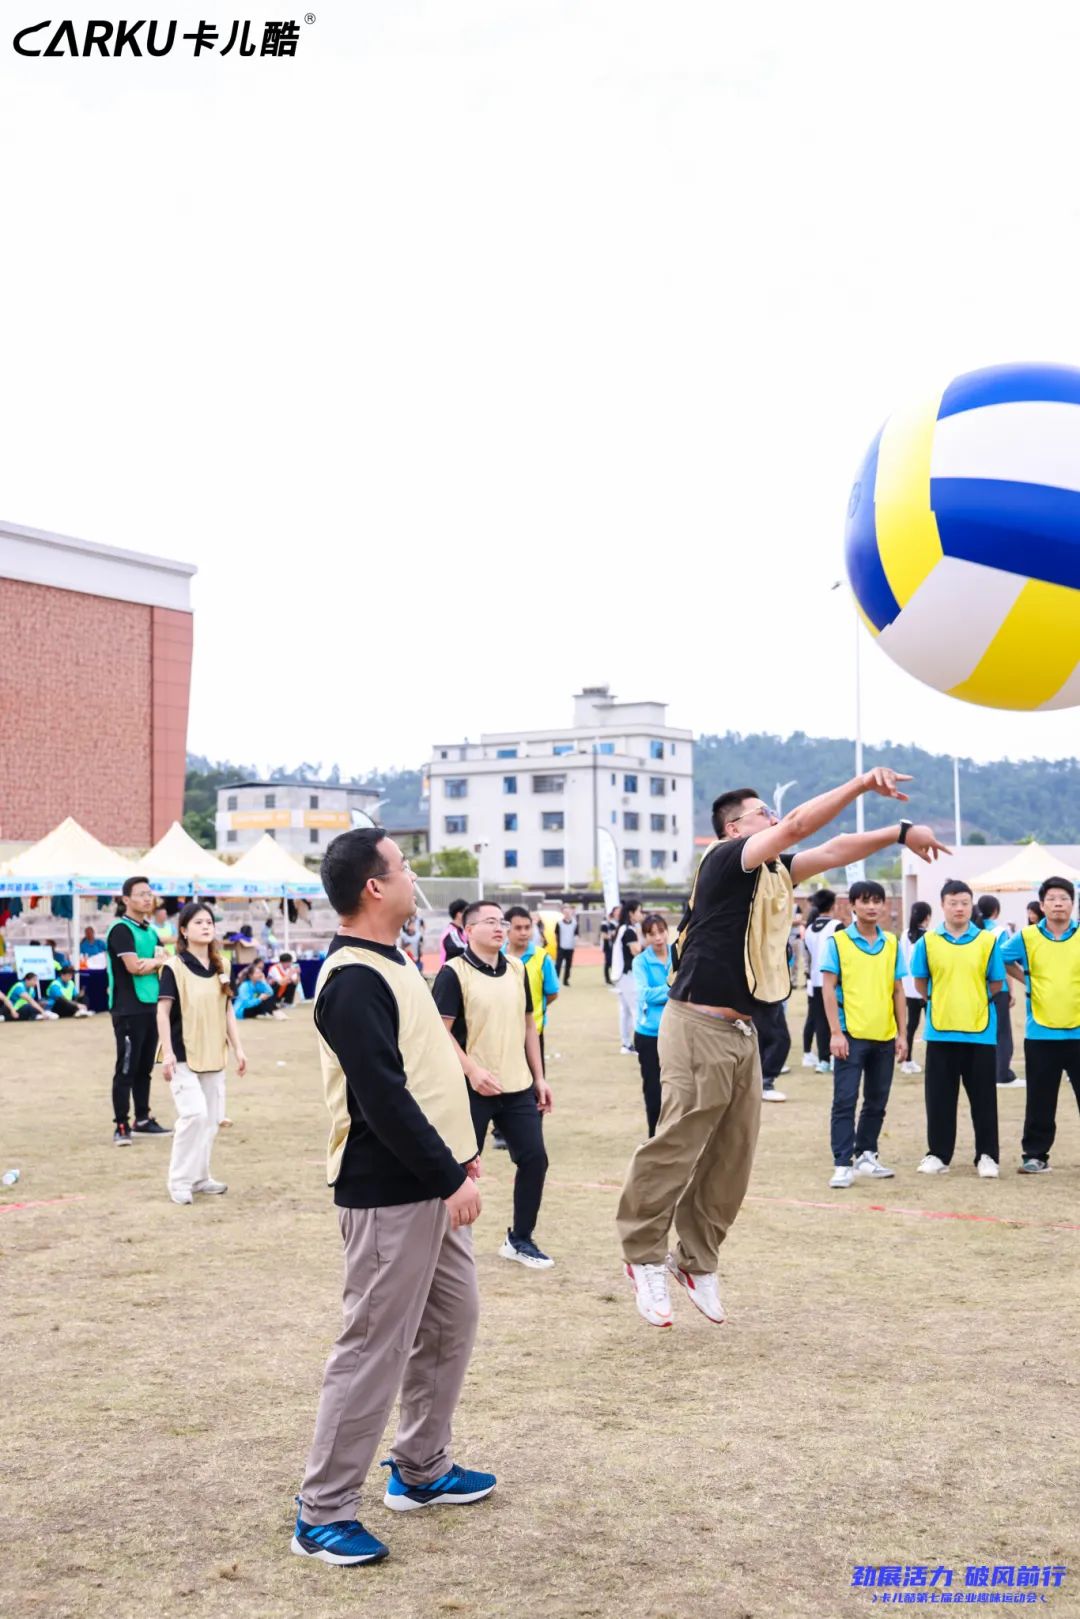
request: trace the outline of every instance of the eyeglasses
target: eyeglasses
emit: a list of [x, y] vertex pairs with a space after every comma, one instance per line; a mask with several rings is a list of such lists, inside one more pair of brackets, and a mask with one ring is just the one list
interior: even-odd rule
[[474, 927], [482, 925], [502, 929], [507, 926], [505, 918], [492, 916], [482, 916], [474, 919], [470, 925]]
[[749, 816], [757, 814], [763, 814], [771, 819], [776, 819], [775, 812], [768, 806], [764, 804], [759, 804], [739, 814], [741, 815], [731, 818], [733, 824]]

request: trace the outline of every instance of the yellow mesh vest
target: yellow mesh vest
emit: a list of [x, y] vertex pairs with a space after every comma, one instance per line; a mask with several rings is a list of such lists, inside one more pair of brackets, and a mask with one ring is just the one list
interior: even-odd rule
[[885, 934], [883, 947], [875, 953], [865, 951], [842, 929], [834, 934], [839, 957], [843, 1015], [847, 1034], [854, 1038], [882, 1041], [894, 1040], [897, 1033], [895, 1014], [894, 991], [897, 940], [894, 935]]
[[[458, 1162], [464, 1164], [476, 1157], [476, 1137], [471, 1118], [466, 1083], [451, 1040], [422, 975], [411, 961], [399, 963], [359, 945], [339, 948], [323, 962], [316, 985], [315, 1001], [332, 975], [354, 963], [369, 967], [380, 974], [396, 999], [399, 1017], [398, 1042], [409, 1092]], [[327, 1153], [327, 1178], [330, 1185], [337, 1180], [350, 1127], [345, 1074], [332, 1048], [319, 1035], [318, 1039], [325, 1097], [332, 1121]]]
[[534, 1084], [524, 1050], [525, 969], [519, 958], [505, 957], [507, 972], [494, 976], [477, 971], [462, 957], [456, 957], [446, 965], [458, 978], [461, 985], [467, 1033], [468, 1055], [499, 1078], [505, 1093], [525, 1090]]
[[965, 945], [950, 942], [937, 933], [926, 933], [925, 940], [930, 980], [930, 1017], [934, 1028], [938, 1033], [976, 1034], [988, 1029], [990, 1012], [986, 971], [995, 941], [993, 933], [982, 931]]
[[530, 987], [534, 1020], [538, 1033], [542, 1033], [544, 1028], [544, 1011], [543, 966], [547, 953], [536, 948], [527, 961], [521, 961]]
[[1032, 1017], [1043, 1027], [1054, 1029], [1071, 1029], [1080, 1026], [1080, 928], [1073, 932], [1069, 938], [1056, 941], [1045, 936], [1037, 925], [1022, 929], [1028, 960]]
[[226, 1062], [226, 1035], [227, 999], [218, 976], [202, 977], [192, 972], [177, 954], [169, 963], [175, 979], [182, 1026], [186, 1065], [195, 1073], [214, 1073], [224, 1069]]

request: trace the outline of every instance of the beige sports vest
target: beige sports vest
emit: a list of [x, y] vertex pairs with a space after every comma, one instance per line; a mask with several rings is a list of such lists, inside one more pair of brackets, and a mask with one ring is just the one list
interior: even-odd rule
[[192, 972], [177, 953], [169, 963], [175, 979], [182, 1024], [186, 1066], [196, 1073], [215, 1073], [224, 1070], [226, 1063], [228, 1001], [218, 974], [205, 978]]
[[[324, 961], [316, 985], [316, 1003], [326, 983], [339, 970], [356, 963], [370, 968], [383, 978], [398, 1004], [398, 1044], [410, 1094], [460, 1165], [476, 1157], [476, 1142], [466, 1086], [458, 1058], [424, 978], [411, 961], [397, 962], [359, 945], [339, 948]], [[327, 1153], [327, 1178], [330, 1185], [337, 1181], [351, 1124], [345, 1075], [335, 1053], [320, 1035], [318, 1039], [325, 1097], [332, 1121]]]
[[778, 858], [775, 871], [765, 865], [759, 866], [750, 910], [744, 948], [745, 972], [750, 993], [758, 1000], [769, 1003], [786, 1001], [792, 990], [787, 962], [787, 943], [794, 912], [793, 885], [787, 867]]
[[504, 1093], [519, 1092], [534, 1085], [525, 1054], [525, 969], [519, 958], [504, 957], [508, 970], [495, 976], [478, 971], [462, 957], [456, 957], [446, 964], [458, 978], [461, 985], [467, 1033], [468, 1055], [500, 1079]]

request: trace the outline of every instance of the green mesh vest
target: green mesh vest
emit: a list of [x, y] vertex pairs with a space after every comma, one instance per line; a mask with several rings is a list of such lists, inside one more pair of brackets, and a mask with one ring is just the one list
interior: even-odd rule
[[[129, 927], [135, 942], [135, 953], [139, 959], [153, 959], [158, 946], [157, 934], [150, 924], [140, 924], [127, 917], [118, 917], [110, 926], [106, 934], [106, 942], [114, 929], [121, 923]], [[157, 973], [131, 977], [137, 999], [147, 1005], [156, 1005], [159, 997], [159, 978]], [[112, 956], [110, 952], [107, 956], [108, 996], [110, 1011], [114, 1003], [114, 984]]]

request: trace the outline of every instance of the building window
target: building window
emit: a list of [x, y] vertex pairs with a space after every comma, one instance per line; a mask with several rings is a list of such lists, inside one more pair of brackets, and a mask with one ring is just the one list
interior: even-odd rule
[[518, 852], [516, 849], [508, 848], [504, 850], [504, 868], [516, 868], [518, 864]]
[[651, 868], [654, 870], [661, 870], [666, 868], [667, 860], [667, 856], [666, 851], [655, 849], [651, 851]]
[[669, 753], [671, 757], [674, 757], [676, 753], [676, 746], [673, 742], [669, 744]]
[[611, 824], [613, 825], [617, 825], [617, 813], [614, 809], [610, 812]]
[[563, 868], [565, 863], [564, 850], [560, 849], [549, 849], [541, 849], [542, 866], [546, 868]]
[[445, 797], [457, 799], [466, 797], [468, 792], [468, 778], [446, 778], [445, 787]]
[[562, 774], [546, 774], [532, 776], [532, 786], [534, 793], [547, 793], [551, 794], [562, 793], [565, 788], [566, 777]]
[[671, 817], [671, 829], [673, 833], [678, 831], [677, 822], [677, 816], [673, 813]]
[[237, 809], [237, 795], [229, 795], [226, 801], [227, 810], [234, 811]]
[[505, 748], [500, 748], [496, 750], [496, 758], [501, 759], [515, 759], [519, 756], [517, 747], [507, 747]]
[[504, 814], [504, 831], [509, 832], [516, 832], [518, 828], [518, 818], [516, 812], [508, 812]]
[[650, 831], [663, 833], [666, 829], [666, 823], [667, 817], [662, 814], [650, 814]]
[[574, 752], [573, 744], [565, 743], [563, 744], [555, 744], [552, 751], [555, 756], [563, 756]]
[[516, 776], [503, 776], [503, 791], [504, 795], [513, 795], [517, 793], [518, 785], [518, 780]]
[[666, 792], [666, 783], [664, 778], [651, 777], [650, 780], [650, 794], [655, 797], [660, 796], [664, 796]]
[[265, 796], [265, 809], [274, 809], [276, 806], [276, 793], [267, 793]]
[[677, 866], [678, 860], [678, 854], [677, 850], [673, 850], [672, 855], [672, 864]]
[[615, 744], [612, 742], [602, 742], [597, 745], [596, 751], [599, 755], [612, 755], [615, 751]]
[[565, 812], [557, 811], [553, 812], [542, 812], [541, 819], [541, 830], [546, 831], [563, 831], [565, 827]]
[[468, 826], [468, 817], [463, 815], [453, 815], [444, 817], [444, 826], [446, 834], [451, 835], [466, 834]]
[[664, 756], [664, 743], [660, 740], [650, 740], [649, 747], [649, 758], [656, 760], [662, 760]]
[[623, 860], [624, 868], [628, 870], [635, 870], [639, 868], [640, 864], [640, 850], [628, 848], [623, 850]]
[[316, 827], [309, 830], [309, 843], [314, 844], [318, 844], [319, 840], [319, 831]]
[[610, 786], [615, 787], [617, 778], [615, 773], [612, 771], [610, 779]]
[[445, 760], [448, 758], [448, 750], [442, 749], [444, 750], [440, 750], [440, 759]]
[[639, 831], [639, 813], [623, 811], [623, 829], [626, 831]]
[[671, 790], [673, 793], [677, 791], [677, 781], [674, 777], [671, 780]]
[[236, 843], [238, 836], [236, 830], [231, 830], [226, 833], [227, 843]]
[[319, 798], [317, 794], [309, 795], [309, 808], [314, 810], [319, 808]]
[[629, 794], [638, 792], [638, 778], [636, 774], [625, 774], [623, 778], [623, 792]]

